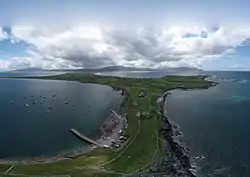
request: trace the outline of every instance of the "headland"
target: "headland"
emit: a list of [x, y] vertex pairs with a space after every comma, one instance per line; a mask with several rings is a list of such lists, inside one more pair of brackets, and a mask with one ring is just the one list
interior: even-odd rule
[[[126, 118], [127, 124], [126, 130], [124, 130], [124, 136], [127, 140], [120, 147], [100, 148], [96, 148], [89, 152], [74, 158], [66, 159], [57, 162], [42, 164], [17, 164], [6, 173], [10, 175], [20, 174], [25, 175], [29, 174], [40, 175], [59, 175], [82, 176], [121, 176], [146, 175], [151, 174], [157, 176], [167, 175], [188, 176], [196, 176], [192, 172], [192, 165], [186, 148], [176, 141], [175, 138], [173, 126], [169, 120], [165, 115], [165, 103], [169, 90], [178, 89], [206, 89], [217, 84], [212, 82], [205, 80], [206, 76], [166, 76], [159, 78], [126, 78], [88, 74], [75, 73], [73, 74], [65, 74], [56, 76], [34, 77], [28, 77], [32, 79], [71, 80], [86, 83], [91, 83], [109, 85], [115, 90], [121, 90], [125, 97], [121, 113], [119, 110], [118, 114]], [[0, 165], [0, 170], [3, 174], [9, 169], [12, 164]]]

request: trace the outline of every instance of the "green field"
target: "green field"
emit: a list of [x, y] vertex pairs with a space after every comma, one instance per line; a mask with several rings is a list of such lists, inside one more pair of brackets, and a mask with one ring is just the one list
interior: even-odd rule
[[[157, 133], [162, 122], [157, 117], [157, 110], [159, 109], [155, 100], [167, 90], [177, 88], [186, 89], [207, 88], [211, 86], [211, 82], [206, 81], [204, 76], [167, 76], [160, 78], [150, 78], [146, 79], [114, 77], [112, 76], [103, 76], [88, 74], [72, 74], [65, 74], [56, 76], [36, 77], [36, 79], [69, 80], [85, 83], [91, 83], [102, 84], [124, 88], [128, 96], [128, 100], [126, 103], [125, 110], [127, 114], [128, 124], [126, 135], [129, 138], [127, 143], [123, 147], [118, 150], [106, 149], [97, 149], [93, 151], [76, 158], [47, 164], [15, 165], [6, 173], [7, 169], [13, 165], [0, 165], [0, 176], [12, 176], [45, 175], [43, 176], [57, 175], [77, 177], [88, 176], [96, 176], [100, 177], [109, 176], [119, 176], [122, 174], [131, 173], [144, 168], [150, 163], [155, 155], [162, 152], [161, 140]], [[148, 96], [146, 97], [139, 97], [139, 93], [141, 89], [147, 90]], [[139, 118], [136, 115], [137, 111], [149, 113], [149, 116], [143, 116]]]

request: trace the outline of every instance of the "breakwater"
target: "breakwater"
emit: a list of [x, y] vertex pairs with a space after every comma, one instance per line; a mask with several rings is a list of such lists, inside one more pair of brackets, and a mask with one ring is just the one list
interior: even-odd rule
[[95, 145], [99, 147], [102, 147], [102, 145], [95, 141], [91, 139], [86, 136], [85, 136], [78, 131], [74, 128], [73, 128], [69, 130], [71, 131], [71, 132], [80, 139], [91, 144]]

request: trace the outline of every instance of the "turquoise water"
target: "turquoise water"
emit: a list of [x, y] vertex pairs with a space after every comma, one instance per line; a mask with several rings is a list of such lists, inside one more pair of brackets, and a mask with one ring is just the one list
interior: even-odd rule
[[74, 127], [82, 133], [93, 138], [100, 126], [108, 115], [111, 109], [118, 109], [122, 98], [119, 92], [114, 92], [111, 87], [93, 84], [83, 84], [75, 82], [63, 81], [29, 80], [21, 79], [0, 79], [0, 158], [8, 158], [31, 157], [45, 155], [52, 155], [79, 147], [87, 145], [70, 133], [70, 129]]
[[237, 177], [245, 177], [250, 176], [250, 94], [250, 72], [214, 72], [209, 74], [216, 75], [212, 78], [220, 83], [218, 86], [206, 90], [184, 91], [173, 91], [169, 98], [168, 104], [167, 105], [168, 113], [173, 121], [180, 125], [180, 131], [182, 131], [184, 135], [181, 141], [189, 147], [190, 151], [193, 156], [204, 156], [206, 159], [196, 162], [201, 168], [198, 176], [215, 176], [226, 177], [230, 176]]

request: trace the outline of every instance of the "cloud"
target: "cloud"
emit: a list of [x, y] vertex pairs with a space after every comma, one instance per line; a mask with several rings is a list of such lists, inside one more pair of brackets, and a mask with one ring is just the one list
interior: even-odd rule
[[229, 65], [230, 70], [241, 71], [249, 71], [249, 69], [250, 69], [248, 64], [243, 64], [245, 65], [239, 64], [235, 64], [230, 66]]
[[82, 24], [74, 26], [59, 28], [48, 26], [20, 25], [14, 25], [11, 29], [11, 42], [16, 43], [22, 41], [27, 43], [31, 46], [27, 50], [27, 57], [17, 58], [0, 63], [0, 68], [17, 68], [27, 66], [49, 68], [70, 68], [93, 67], [100, 67], [110, 65], [118, 65], [140, 67], [149, 67], [188, 66], [200, 66], [205, 60], [211, 60], [225, 56], [235, 54], [237, 46], [243, 45], [250, 37], [250, 26], [238, 26], [234, 25], [214, 26], [200, 26], [195, 25], [191, 26], [185, 25], [170, 26], [155, 28], [142, 27], [124, 28], [94, 24]]
[[7, 33], [3, 30], [4, 29], [0, 27], [0, 41], [7, 39], [8, 37]]

